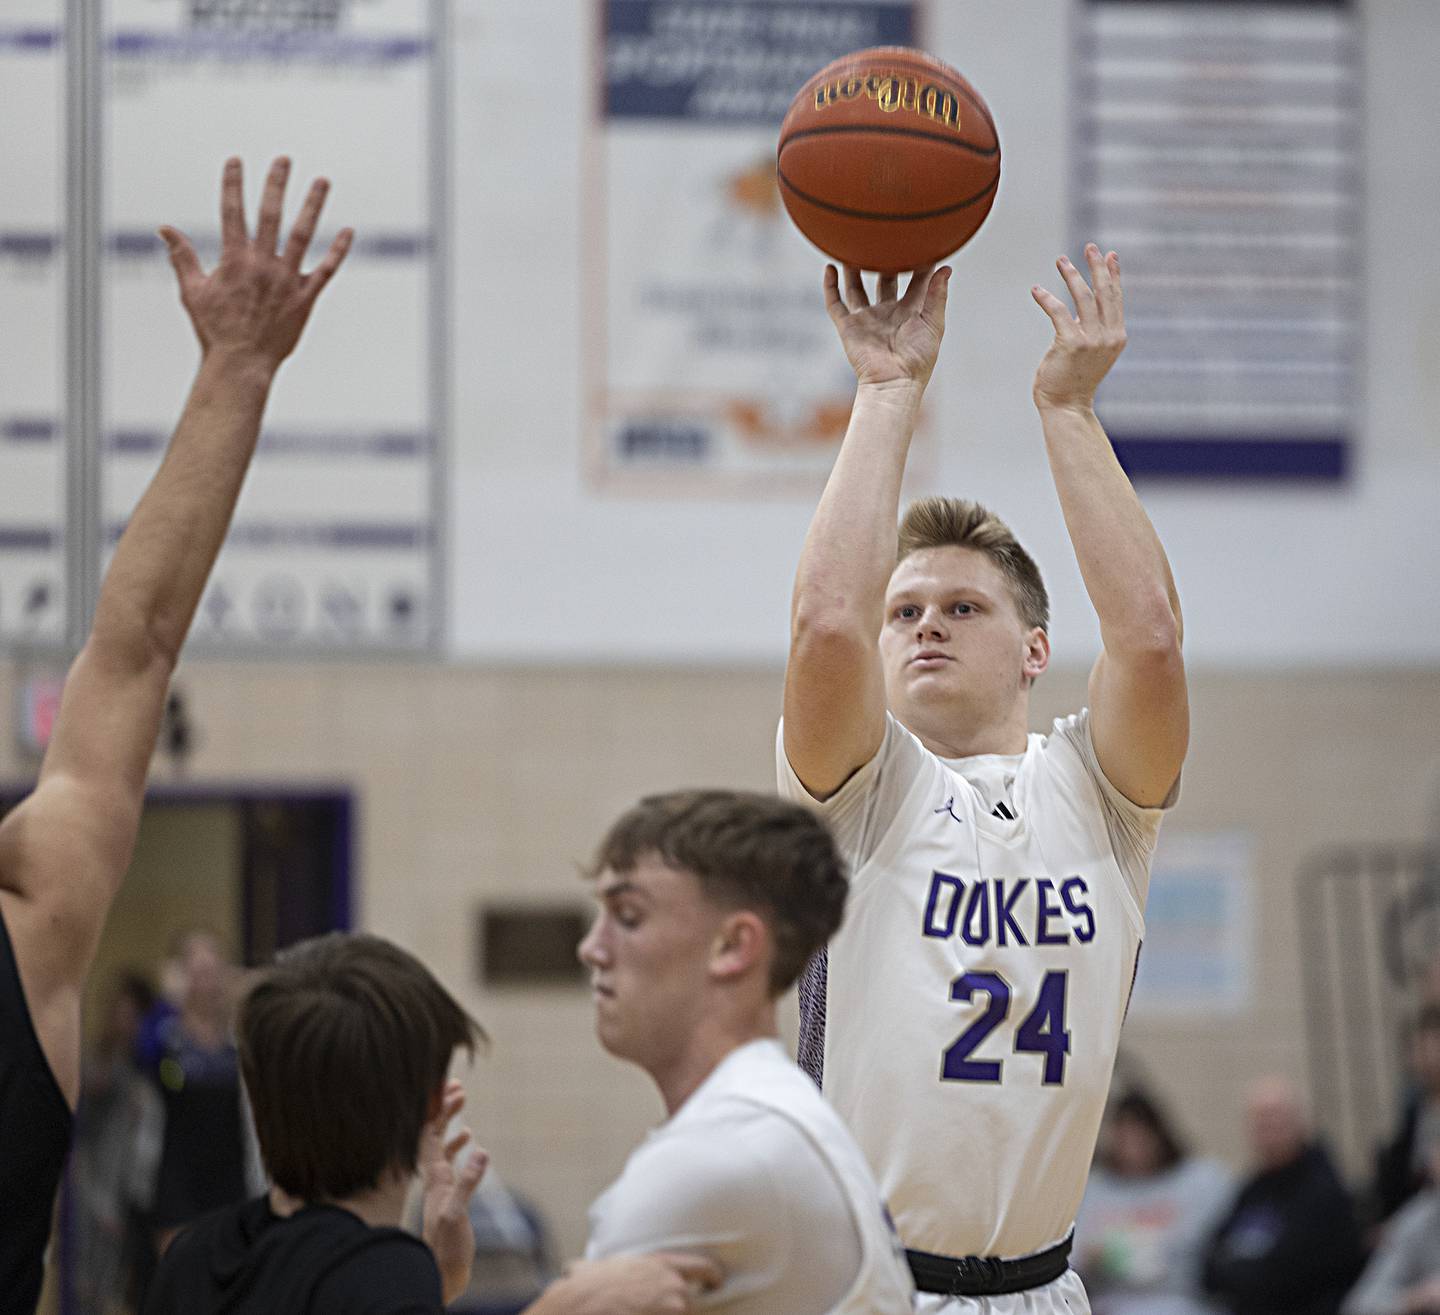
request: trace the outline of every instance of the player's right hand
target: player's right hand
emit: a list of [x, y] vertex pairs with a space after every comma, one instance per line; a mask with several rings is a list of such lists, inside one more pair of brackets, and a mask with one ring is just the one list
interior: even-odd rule
[[823, 280], [827, 312], [835, 325], [849, 361], [860, 385], [916, 384], [923, 389], [933, 372], [944, 331], [946, 299], [951, 270], [948, 266], [923, 268], [913, 273], [904, 296], [898, 295], [898, 276], [879, 276], [875, 302], [871, 303], [859, 270], [846, 266], [843, 296], [836, 267], [828, 264]]
[[683, 1315], [694, 1310], [695, 1295], [716, 1289], [723, 1280], [723, 1272], [713, 1261], [701, 1256], [665, 1252], [642, 1255], [621, 1255], [602, 1260], [576, 1263], [557, 1287], [564, 1286], [574, 1300], [563, 1305], [564, 1315]]

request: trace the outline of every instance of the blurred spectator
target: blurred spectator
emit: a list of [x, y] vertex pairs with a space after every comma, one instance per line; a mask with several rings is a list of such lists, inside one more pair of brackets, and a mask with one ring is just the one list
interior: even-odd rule
[[181, 955], [188, 932], [176, 937], [169, 953], [158, 968], [159, 987], [144, 1015], [138, 1029], [134, 1048], [135, 1058], [142, 1071], [155, 1074], [164, 1053], [164, 1035], [178, 1013], [185, 991], [185, 973]]
[[154, 1222], [161, 1251], [179, 1228], [211, 1210], [243, 1200], [263, 1187], [241, 1085], [238, 1057], [232, 1034], [234, 970], [215, 935], [199, 929], [183, 935], [177, 957], [181, 973], [179, 1011], [164, 1021], [157, 1031], [155, 1074], [164, 1105], [164, 1131], [154, 1204]]
[[1353, 1204], [1326, 1151], [1311, 1135], [1298, 1094], [1287, 1080], [1269, 1077], [1255, 1084], [1248, 1097], [1248, 1124], [1255, 1169], [1211, 1239], [1204, 1265], [1204, 1285], [1232, 1315], [1337, 1315], [1342, 1298], [1361, 1269], [1363, 1254]]
[[1440, 1126], [1432, 1123], [1421, 1132], [1421, 1147], [1427, 1161], [1429, 1185], [1407, 1203], [1387, 1226], [1382, 1242], [1353, 1292], [1345, 1301], [1342, 1315], [1440, 1315]]
[[70, 1171], [71, 1224], [66, 1243], [74, 1311], [79, 1315], [101, 1315], [120, 1308], [116, 1302], [137, 1300], [139, 1280], [148, 1269], [149, 1234], [143, 1223], [151, 1202], [159, 1156], [163, 1114], [159, 1096], [133, 1060], [140, 1025], [152, 1003], [154, 994], [143, 975], [124, 971], [114, 982], [99, 1037], [82, 1064], [82, 1082]]
[[1430, 1171], [1424, 1149], [1440, 1136], [1440, 1003], [1429, 1003], [1422, 1006], [1417, 1016], [1411, 1038], [1410, 1059], [1413, 1087], [1407, 1096], [1396, 1137], [1378, 1153], [1375, 1192], [1380, 1219], [1388, 1218], [1427, 1183]]
[[1100, 1156], [1092, 1170], [1075, 1228], [1074, 1264], [1085, 1282], [1096, 1315], [1199, 1315], [1216, 1309], [1205, 1301], [1201, 1286], [1201, 1258], [1204, 1245], [1233, 1196], [1232, 1176], [1217, 1162], [1189, 1156], [1172, 1127], [1152, 1099], [1141, 1091], [1132, 1091], [1116, 1100], [1102, 1138]]
[[1419, 979], [1419, 994], [1422, 1005], [1432, 1005], [1440, 1007], [1440, 952], [1436, 952]]

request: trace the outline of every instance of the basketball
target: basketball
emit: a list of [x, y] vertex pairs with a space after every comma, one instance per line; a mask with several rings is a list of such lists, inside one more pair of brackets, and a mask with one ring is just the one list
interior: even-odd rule
[[903, 47], [875, 47], [845, 55], [816, 73], [794, 98], [781, 125], [777, 155], [778, 186], [788, 213], [801, 232], [825, 254], [844, 264], [870, 271], [897, 273], [938, 262], [958, 249], [974, 235], [991, 209], [999, 181], [1000, 151], [995, 125], [982, 98], [954, 68], [921, 51]]

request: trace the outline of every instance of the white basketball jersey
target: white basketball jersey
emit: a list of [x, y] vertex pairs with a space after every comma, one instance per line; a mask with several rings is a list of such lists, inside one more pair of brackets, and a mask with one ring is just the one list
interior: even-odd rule
[[902, 1251], [865, 1158], [838, 1116], [776, 1041], [759, 1040], [732, 1051], [673, 1116], [634, 1152], [620, 1177], [593, 1205], [587, 1258], [656, 1251], [698, 1252], [714, 1257], [726, 1274], [719, 1291], [696, 1298], [697, 1308], [758, 1315], [910, 1315], [914, 1291]]
[[829, 800], [816, 804], [794, 775], [778, 742], [780, 793], [815, 806], [827, 818], [852, 869], [851, 893], [843, 926], [802, 982], [802, 1060], [866, 1152], [905, 1246], [952, 1256], [1022, 1257], [1045, 1249], [1067, 1236], [1082, 1198], [1142, 940], [1148, 868], [1162, 813], [1127, 801], [1102, 775], [1084, 713], [1055, 723], [1050, 736], [1030, 735], [1025, 754], [945, 760], [890, 717], [882, 750]]

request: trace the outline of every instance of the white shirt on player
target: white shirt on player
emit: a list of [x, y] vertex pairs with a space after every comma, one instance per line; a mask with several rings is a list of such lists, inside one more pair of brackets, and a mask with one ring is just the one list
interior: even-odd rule
[[677, 1112], [633, 1152], [620, 1177], [593, 1205], [587, 1259], [668, 1249], [714, 1257], [726, 1274], [721, 1288], [696, 1300], [698, 1307], [750, 1315], [909, 1315], [913, 1293], [910, 1277], [875, 1181], [852, 1137], [812, 1083], [774, 1040], [759, 1040], [740, 1047], [725, 1058]]
[[942, 760], [891, 716], [880, 752], [828, 800], [817, 804], [796, 777], [777, 741], [780, 793], [816, 807], [829, 822], [852, 869], [851, 892], [843, 926], [801, 983], [802, 1062], [822, 1086], [869, 1159], [905, 1246], [946, 1255], [1018, 1258], [1046, 1249], [1069, 1234], [1083, 1193], [1143, 936], [1149, 867], [1163, 811], [1132, 804], [1107, 781], [1096, 760], [1086, 711], [1055, 723], [1050, 736], [1030, 735], [1025, 753]]

